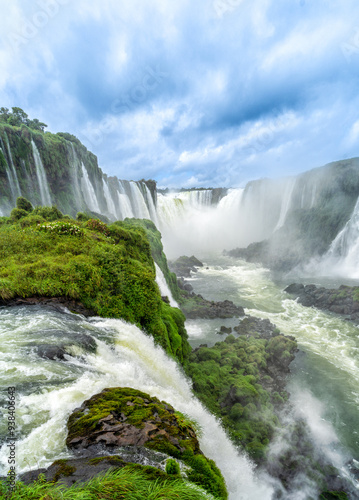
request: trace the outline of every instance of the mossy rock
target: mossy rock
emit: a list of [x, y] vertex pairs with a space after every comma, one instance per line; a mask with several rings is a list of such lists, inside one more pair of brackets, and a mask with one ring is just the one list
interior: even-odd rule
[[189, 480], [199, 485], [218, 498], [227, 499], [227, 494], [225, 484], [222, 476], [215, 463], [204, 456], [200, 449], [195, 430], [189, 421], [184, 422], [182, 415], [176, 413], [172, 406], [145, 393], [131, 388], [112, 388], [104, 390], [83, 403], [70, 417], [68, 423], [68, 435], [66, 443], [71, 448], [81, 452], [86, 449], [86, 453], [98, 451], [100, 447], [111, 450], [123, 446], [141, 446], [164, 453], [183, 462], [192, 469], [187, 473]]

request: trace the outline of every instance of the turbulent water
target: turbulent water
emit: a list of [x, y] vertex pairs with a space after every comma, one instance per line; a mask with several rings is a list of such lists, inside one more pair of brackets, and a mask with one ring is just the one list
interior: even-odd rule
[[[271, 500], [274, 486], [268, 478], [258, 476], [252, 464], [236, 451], [213, 416], [208, 413], [192, 395], [189, 383], [174, 361], [170, 360], [153, 342], [136, 327], [119, 320], [89, 319], [38, 307], [21, 306], [14, 308], [0, 308], [0, 334], [2, 349], [0, 356], [1, 408], [5, 407], [6, 386], [17, 386], [17, 472], [49, 465], [54, 459], [69, 456], [65, 444], [67, 418], [83, 401], [106, 387], [127, 386], [136, 388], [166, 401], [198, 422], [203, 432], [200, 442], [202, 451], [217, 462], [227, 482], [231, 500]], [[195, 291], [214, 301], [228, 298], [245, 307], [247, 313], [269, 319], [277, 325], [284, 334], [293, 335], [297, 338], [301, 352], [291, 366], [292, 374], [289, 387], [294, 413], [305, 418], [313, 435], [313, 441], [344, 474], [348, 474], [347, 462], [353, 458], [359, 461], [359, 340], [357, 327], [332, 315], [302, 306], [282, 293], [283, 283], [276, 284], [268, 271], [257, 266], [220, 257], [211, 258], [191, 279]], [[191, 344], [195, 346], [205, 342], [211, 345], [222, 338], [217, 333], [222, 324], [234, 326], [239, 320], [189, 320], [187, 324]], [[45, 345], [64, 345], [67, 353], [66, 360], [50, 360], [39, 357], [38, 346]], [[98, 352], [92, 353], [81, 346], [85, 334], [96, 340]], [[288, 498], [309, 500], [312, 490], [303, 483], [301, 495]], [[5, 445], [0, 453], [3, 474], [6, 470], [7, 452]], [[6, 413], [0, 427], [1, 436], [6, 437]], [[163, 276], [158, 272], [157, 279], [160, 285]]]
[[[276, 282], [271, 275], [270, 271], [259, 266], [223, 257], [207, 258], [205, 267], [198, 270], [190, 281], [196, 293], [200, 293], [213, 300], [231, 299], [237, 304], [243, 306], [247, 314], [268, 319], [276, 325], [285, 335], [293, 335], [297, 340], [300, 351], [292, 365], [289, 386], [294, 415], [303, 417], [307, 422], [312, 433], [313, 442], [346, 477], [349, 473], [347, 464], [354, 459], [354, 464], [359, 465], [359, 342], [358, 327], [332, 314], [303, 306], [292, 300], [282, 291], [285, 285], [283, 280]], [[196, 346], [204, 342], [211, 345], [222, 338], [218, 333], [220, 325], [233, 326], [239, 323], [235, 320], [193, 320], [186, 322], [192, 345]], [[310, 499], [310, 491], [300, 498]]]
[[[97, 317], [90, 320], [70, 314], [64, 314], [37, 307], [22, 306], [15, 308], [0, 308], [0, 335], [3, 348], [0, 356], [2, 395], [1, 408], [4, 408], [6, 389], [9, 385], [17, 387], [17, 428], [18, 432], [17, 453], [17, 472], [49, 465], [54, 459], [69, 456], [65, 446], [67, 420], [71, 412], [89, 397], [107, 387], [132, 387], [148, 393], [168, 402], [197, 422], [202, 430], [200, 445], [205, 454], [216, 461], [223, 472], [232, 500], [271, 499], [272, 488], [256, 477], [253, 466], [244, 456], [239, 455], [216, 420], [192, 395], [190, 385], [176, 363], [165, 355], [161, 348], [155, 347], [153, 341], [136, 327], [119, 320], [105, 320]], [[44, 344], [56, 344], [66, 344], [69, 354], [66, 361], [45, 360], [38, 356], [37, 347]], [[78, 341], [85, 334], [97, 340], [97, 353], [91, 354], [78, 346]], [[6, 473], [7, 450], [4, 445], [0, 453], [2, 473]], [[6, 434], [4, 414], [1, 431], [3, 438]]]

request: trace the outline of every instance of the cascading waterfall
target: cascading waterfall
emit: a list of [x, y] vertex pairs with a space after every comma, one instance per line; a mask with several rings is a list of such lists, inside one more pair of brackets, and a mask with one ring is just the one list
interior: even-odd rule
[[132, 218], [134, 217], [134, 215], [131, 204], [130, 200], [122, 184], [122, 181], [119, 181], [120, 185], [120, 191], [117, 191], [118, 197], [119, 214], [118, 215], [119, 219]]
[[[7, 134], [5, 133], [5, 140], [9, 158], [10, 162], [10, 167], [7, 161], [6, 162], [6, 172], [8, 179], [13, 199], [14, 200], [21, 195], [21, 191], [17, 176], [16, 170], [13, 161], [11, 151]], [[6, 161], [4, 146], [2, 139], [0, 137], [1, 141], [1, 149]]]
[[[236, 450], [213, 415], [209, 413], [193, 395], [190, 386], [176, 362], [169, 358], [160, 347], [155, 346], [152, 338], [146, 335], [135, 326], [120, 320], [93, 318], [89, 321], [79, 317], [25, 307], [14, 310], [3, 308], [0, 312], [3, 320], [0, 327], [6, 347], [0, 355], [0, 363], [6, 366], [0, 377], [5, 386], [16, 384], [19, 397], [17, 403], [17, 424], [21, 435], [17, 443], [17, 472], [49, 465], [53, 460], [69, 456], [65, 446], [67, 420], [72, 411], [85, 400], [107, 387], [132, 387], [166, 401], [198, 423], [203, 432], [199, 439], [203, 453], [215, 461], [225, 477], [231, 500], [272, 499], [272, 488], [257, 478], [252, 463]], [[96, 339], [97, 351], [94, 355], [72, 347], [72, 356], [67, 356], [67, 361], [51, 361], [40, 358], [36, 353], [36, 346], [46, 342], [56, 344], [59, 330], [69, 342], [75, 343], [79, 334], [85, 333]], [[0, 459], [6, 471], [7, 452], [4, 446], [0, 454]], [[22, 349], [15, 348], [21, 342]]]
[[75, 148], [73, 142], [70, 142], [70, 147], [69, 145], [68, 150], [69, 162], [71, 170], [71, 175], [73, 182], [73, 186], [74, 194], [77, 200], [82, 200], [82, 195], [79, 183], [79, 178], [80, 162], [76, 153]]
[[44, 167], [38, 150], [33, 140], [30, 141], [32, 146], [37, 178], [40, 191], [41, 201], [42, 205], [51, 206], [52, 202], [49, 189], [46, 175]]
[[[246, 223], [247, 212], [243, 207], [243, 189], [230, 189], [225, 196], [216, 204], [212, 203], [212, 190], [185, 191], [179, 193], [157, 194], [157, 210], [159, 225], [163, 238], [166, 254], [172, 258], [187, 252], [186, 254], [200, 252], [204, 249], [209, 252], [222, 250], [226, 248], [233, 248], [237, 246], [245, 246], [253, 241], [251, 229]], [[172, 231], [175, 226], [176, 231]]]
[[117, 211], [108, 185], [106, 180], [103, 177], [102, 182], [103, 180], [103, 186], [105, 198], [107, 204], [108, 210], [109, 215], [116, 220], [118, 216], [117, 215]]
[[94, 188], [89, 177], [87, 170], [82, 161], [81, 166], [82, 173], [81, 184], [82, 190], [86, 204], [90, 210], [100, 214], [100, 209]]
[[147, 185], [145, 184], [144, 183], [144, 187], [146, 194], [147, 200], [147, 204], [148, 206], [151, 219], [158, 228], [159, 225], [159, 221], [157, 215], [156, 209], [151, 193]]
[[172, 295], [171, 291], [167, 283], [164, 275], [161, 269], [158, 265], [159, 264], [155, 263], [156, 275], [156, 281], [158, 286], [160, 290], [161, 296], [167, 296], [169, 300], [171, 306], [174, 307], [179, 308], [178, 304], [174, 299]]
[[133, 206], [135, 217], [145, 219], [151, 219], [150, 213], [145, 201], [142, 193], [137, 183], [138, 182], [130, 181], [130, 187], [132, 196], [131, 199]]
[[273, 231], [275, 231], [279, 229], [284, 225], [286, 218], [286, 217], [291, 206], [293, 192], [296, 184], [296, 178], [293, 178], [288, 181], [285, 189], [283, 195], [281, 207], [280, 212], [279, 219], [276, 226]]
[[331, 273], [345, 275], [355, 279], [359, 279], [359, 199], [358, 197], [354, 210], [350, 219], [336, 237], [333, 241], [327, 253], [323, 258], [320, 264], [320, 269], [329, 269]]

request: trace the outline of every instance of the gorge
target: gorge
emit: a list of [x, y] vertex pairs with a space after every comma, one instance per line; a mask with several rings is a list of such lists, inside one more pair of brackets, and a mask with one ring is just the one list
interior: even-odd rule
[[[20, 232], [14, 244], [11, 272], [2, 271], [0, 284], [2, 328], [2, 386], [16, 385], [19, 389], [18, 472], [46, 467], [56, 459], [66, 459], [66, 421], [73, 410], [94, 395], [109, 387], [130, 387], [159, 398], [196, 421], [204, 434], [199, 439], [204, 454], [215, 461], [225, 478], [230, 499], [263, 499], [358, 498], [357, 481], [359, 454], [358, 417], [359, 349], [357, 327], [335, 315], [299, 305], [282, 290], [294, 280], [330, 287], [358, 284], [359, 158], [329, 164], [292, 178], [252, 181], [243, 188], [203, 189], [171, 191], [157, 190], [155, 181], [120, 180], [102, 173], [96, 158], [71, 134], [53, 134], [0, 124], [0, 194], [1, 228], [17, 224]], [[185, 324], [188, 336], [182, 331], [184, 318], [176, 307], [185, 303], [166, 261], [184, 255], [195, 255], [204, 265], [184, 279], [196, 293], [213, 302], [230, 300], [248, 316], [270, 321], [271, 336], [295, 339], [300, 351], [292, 362], [292, 350], [279, 349], [279, 358], [287, 351], [291, 374], [285, 382], [289, 395], [263, 385], [264, 372], [270, 355], [264, 353], [270, 342], [256, 322], [253, 332], [236, 330], [244, 322], [242, 313], [224, 319], [188, 316]], [[238, 442], [227, 437], [216, 419], [192, 393], [191, 384], [199, 397], [217, 386], [213, 376], [219, 365], [224, 373], [246, 378], [247, 397], [234, 396], [229, 412], [240, 429], [243, 443], [245, 421], [255, 416], [247, 437], [253, 453], [250, 457], [237, 449]], [[38, 260], [47, 264], [36, 268], [36, 260], [16, 261], [16, 244], [21, 248], [25, 237], [33, 244], [31, 228], [52, 223], [40, 206], [53, 206], [69, 216], [54, 222], [79, 227], [84, 234], [86, 249], [72, 249], [77, 237], [44, 230], [38, 238]], [[66, 295], [94, 312], [90, 318], [26, 303], [9, 308], [7, 295], [18, 297]], [[99, 287], [116, 268], [114, 259], [125, 259], [121, 270], [132, 283], [119, 291], [118, 284], [94, 297], [87, 287]], [[38, 349], [44, 345], [58, 345], [60, 338], [65, 360], [39, 358]], [[46, 287], [46, 272], [58, 276], [60, 268], [65, 277], [75, 274], [70, 288], [64, 279], [58, 281], [56, 294]], [[193, 365], [190, 382], [179, 367], [188, 359], [199, 366], [207, 381], [196, 379]], [[78, 284], [84, 275], [86, 250], [93, 257], [92, 268], [101, 267], [101, 274], [94, 271], [83, 286]], [[19, 196], [25, 197], [36, 209], [23, 213], [12, 211]], [[132, 291], [142, 279], [141, 287], [151, 292], [143, 298], [140, 292], [134, 305], [129, 303]], [[43, 250], [51, 235], [58, 246], [55, 265], [49, 258], [50, 246]], [[87, 335], [96, 341], [96, 353], [79, 342], [79, 335]], [[274, 425], [272, 398], [277, 398], [279, 421]], [[112, 296], [129, 294], [125, 309]], [[346, 490], [347, 496], [330, 496], [326, 490]], [[269, 425], [268, 439], [263, 430], [254, 432], [254, 426]], [[218, 334], [222, 326], [233, 332], [220, 338]], [[242, 361], [226, 361], [242, 350]], [[1, 463], [6, 464], [6, 449], [1, 450]], [[266, 467], [259, 457], [265, 447]], [[291, 472], [285, 471], [284, 456], [290, 464]], [[253, 396], [255, 390], [263, 397], [260, 403]], [[219, 412], [226, 408], [229, 396], [223, 403]], [[4, 241], [14, 238], [3, 232]], [[328, 466], [338, 471], [328, 474]], [[160, 298], [167, 295], [170, 305]], [[148, 296], [153, 300], [146, 310]]]

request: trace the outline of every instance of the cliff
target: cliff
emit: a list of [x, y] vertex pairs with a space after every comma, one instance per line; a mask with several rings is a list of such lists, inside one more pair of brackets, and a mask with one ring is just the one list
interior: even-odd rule
[[33, 130], [23, 124], [19, 127], [0, 123], [0, 215], [8, 215], [18, 196], [23, 196], [31, 201], [32, 205], [55, 205], [64, 213], [74, 216], [79, 211], [93, 212], [103, 214], [112, 220], [128, 217], [150, 217], [156, 201], [156, 185], [154, 181], [146, 181], [132, 182], [120, 180], [115, 177], [107, 177], [98, 166], [97, 157], [92, 153], [73, 135], [66, 133], [55, 134]]

